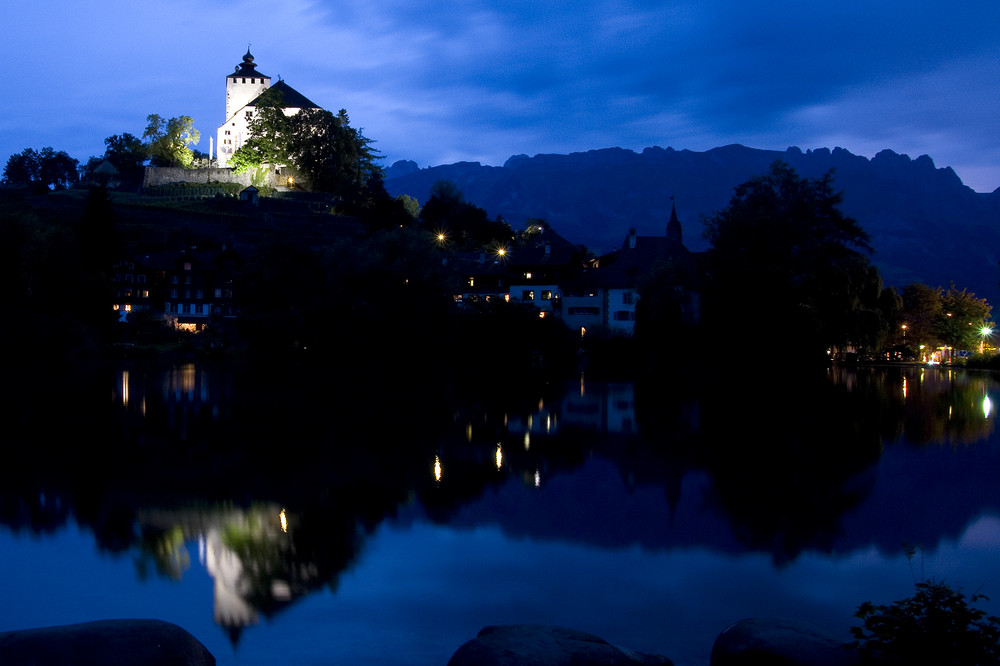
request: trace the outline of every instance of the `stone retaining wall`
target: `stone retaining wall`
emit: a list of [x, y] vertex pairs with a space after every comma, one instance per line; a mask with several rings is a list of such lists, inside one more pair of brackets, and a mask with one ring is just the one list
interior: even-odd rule
[[[251, 185], [251, 176], [249, 172], [235, 174], [231, 168], [207, 168], [187, 169], [179, 167], [146, 167], [143, 182], [143, 189], [165, 186], [170, 184], [183, 182], [196, 183], [203, 183], [222, 182], [237, 183], [245, 187]], [[287, 176], [271, 171], [268, 175], [271, 187], [284, 186]]]

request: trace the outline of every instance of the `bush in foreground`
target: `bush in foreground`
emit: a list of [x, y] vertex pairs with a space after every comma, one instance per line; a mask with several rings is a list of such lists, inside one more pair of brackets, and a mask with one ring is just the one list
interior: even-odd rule
[[[933, 665], [975, 666], [1000, 663], [1000, 618], [988, 616], [985, 611], [969, 606], [963, 593], [951, 589], [947, 584], [931, 581], [917, 582], [915, 595], [888, 605], [875, 605], [870, 602], [863, 602], [854, 615], [863, 621], [863, 627], [851, 627], [851, 634], [857, 639], [854, 646], [860, 649], [866, 664], [904, 664], [908, 666]], [[987, 599], [983, 595], [973, 594], [969, 601], [974, 603], [980, 599]]]

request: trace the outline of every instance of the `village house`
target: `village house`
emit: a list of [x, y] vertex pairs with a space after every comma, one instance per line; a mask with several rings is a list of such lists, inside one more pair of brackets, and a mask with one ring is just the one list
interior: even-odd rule
[[232, 250], [200, 251], [193, 249], [155, 252], [120, 261], [114, 267], [113, 281], [114, 297], [113, 309], [118, 313], [120, 321], [128, 321], [129, 315], [135, 312], [150, 312], [167, 316], [177, 329], [201, 332], [209, 323], [236, 316], [236, 308], [233, 296], [233, 279], [241, 264], [241, 258]]
[[679, 306], [681, 323], [692, 325], [700, 322], [700, 272], [698, 257], [683, 246], [682, 229], [674, 206], [663, 236], [638, 236], [632, 228], [624, 238], [621, 248], [597, 258], [587, 259], [580, 248], [544, 225], [526, 241], [506, 249], [503, 253], [471, 253], [455, 258], [459, 280], [454, 296], [456, 303], [463, 304], [498, 298], [532, 306], [543, 316], [557, 316], [570, 328], [582, 332], [602, 328], [618, 335], [634, 335], [641, 283], [658, 268], [670, 268], [672, 300]]

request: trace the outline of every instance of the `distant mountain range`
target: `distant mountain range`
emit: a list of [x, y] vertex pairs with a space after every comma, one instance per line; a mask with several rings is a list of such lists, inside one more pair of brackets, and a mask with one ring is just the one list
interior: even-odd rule
[[701, 152], [653, 147], [641, 152], [612, 148], [562, 155], [513, 156], [501, 168], [466, 162], [420, 169], [415, 162], [401, 161], [386, 169], [386, 187], [392, 195], [408, 194], [425, 203], [434, 182], [444, 179], [454, 182], [468, 201], [486, 210], [491, 217], [500, 215], [517, 230], [530, 218], [546, 219], [559, 234], [598, 253], [617, 248], [632, 227], [641, 235], [664, 235], [673, 196], [684, 232], [684, 242], [692, 251], [705, 249], [701, 218], [727, 206], [735, 186], [767, 170], [775, 160], [784, 160], [802, 176], [819, 177], [833, 169], [834, 188], [844, 193], [843, 211], [855, 218], [872, 237], [873, 259], [888, 285], [902, 286], [912, 280], [946, 287], [952, 282], [990, 300], [1000, 317], [1000, 188], [990, 194], [977, 193], [965, 185], [951, 168], [936, 168], [930, 156], [913, 159], [886, 149], [870, 159], [839, 149], [768, 151], [732, 145]]

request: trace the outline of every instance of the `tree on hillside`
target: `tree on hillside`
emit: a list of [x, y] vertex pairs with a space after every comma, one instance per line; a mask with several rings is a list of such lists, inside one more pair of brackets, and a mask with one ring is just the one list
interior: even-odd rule
[[855, 220], [840, 212], [842, 195], [833, 191], [831, 174], [818, 179], [800, 178], [790, 166], [779, 161], [766, 173], [738, 186], [727, 208], [705, 220], [705, 236], [712, 246], [707, 255], [709, 279], [706, 291], [705, 322], [709, 330], [723, 330], [727, 340], [744, 339], [757, 347], [781, 350], [782, 355], [818, 355], [833, 347], [861, 346], [870, 348], [879, 344], [889, 330], [892, 309], [897, 303], [883, 288], [880, 276], [869, 260], [869, 237]]
[[283, 96], [280, 90], [269, 89], [261, 96], [249, 125], [250, 138], [235, 152], [230, 160], [235, 172], [258, 171], [269, 166], [290, 165], [298, 172], [300, 184], [311, 190], [334, 194], [349, 202], [365, 196], [365, 189], [371, 179], [381, 173], [381, 169], [375, 162], [377, 155], [371, 145], [372, 141], [350, 125], [346, 111], [342, 109], [337, 115], [322, 109], [308, 108], [287, 116], [283, 107]]
[[33, 185], [42, 190], [55, 190], [66, 189], [78, 182], [78, 161], [63, 151], [56, 152], [52, 147], [46, 147], [39, 151], [29, 148], [10, 157], [4, 169], [3, 183], [13, 185]]
[[431, 188], [430, 197], [422, 209], [421, 216], [424, 227], [435, 234], [443, 234], [449, 241], [464, 249], [471, 249], [508, 244], [514, 236], [510, 226], [500, 218], [490, 220], [486, 211], [465, 200], [463, 194], [453, 182], [448, 180], [438, 180]]
[[193, 119], [188, 116], [183, 116], [165, 119], [156, 114], [152, 114], [147, 117], [147, 126], [143, 135], [151, 162], [155, 166], [169, 166], [191, 168], [194, 158], [194, 153], [190, 146], [197, 143], [200, 138], [200, 133], [193, 126]]
[[91, 156], [83, 170], [85, 179], [91, 175], [104, 161], [110, 162], [118, 172], [118, 179], [128, 185], [138, 185], [142, 180], [145, 162], [149, 159], [147, 148], [140, 139], [129, 133], [125, 133], [108, 137], [104, 140], [106, 149], [102, 156]]
[[342, 109], [336, 115], [323, 109], [304, 109], [291, 118], [292, 131], [288, 147], [290, 161], [307, 181], [313, 190], [328, 192], [345, 197], [353, 196], [368, 183], [369, 179], [376, 173], [381, 174], [381, 168], [375, 164], [376, 154], [371, 145], [371, 140], [363, 136], [360, 131], [350, 126], [346, 111]]

